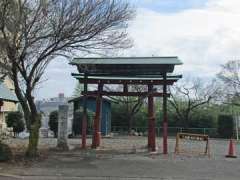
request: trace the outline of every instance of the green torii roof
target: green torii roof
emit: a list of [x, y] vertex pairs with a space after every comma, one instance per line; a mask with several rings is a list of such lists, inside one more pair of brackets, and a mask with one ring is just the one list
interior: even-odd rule
[[171, 56], [167, 57], [108, 57], [100, 58], [102, 57], [97, 57], [91, 58], [93, 57], [87, 58], [75, 58], [69, 63], [73, 65], [86, 64], [158, 64], [179, 65], [184, 64], [178, 58], [177, 56]]
[[2, 81], [0, 81], [0, 100], [5, 101], [14, 102], [18, 102], [18, 100], [15, 94], [4, 85]]
[[79, 58], [75, 58], [69, 63], [72, 65], [77, 65], [79, 73], [86, 73], [90, 76], [95, 75], [93, 76], [108, 75], [128, 76], [139, 75], [161, 75], [165, 73], [172, 73], [175, 65], [179, 65], [184, 64], [178, 58], [177, 56], [171, 56], [169, 57], [107, 57], [99, 58], [101, 57]]

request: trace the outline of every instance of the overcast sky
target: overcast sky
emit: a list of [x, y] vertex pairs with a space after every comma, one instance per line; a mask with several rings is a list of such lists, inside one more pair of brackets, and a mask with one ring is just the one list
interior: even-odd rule
[[[133, 0], [137, 9], [137, 16], [128, 29], [130, 37], [134, 40], [134, 47], [130, 50], [121, 53], [126, 56], [177, 56], [182, 60], [184, 64], [181, 68], [177, 68], [177, 73], [183, 73], [185, 77], [190, 76], [196, 76], [202, 78], [212, 78], [220, 69], [220, 65], [230, 60], [239, 59], [240, 55], [240, 13], [239, 9], [240, 5], [240, 0]], [[37, 99], [47, 98], [56, 96], [61, 92], [68, 96], [72, 96], [76, 82], [71, 76], [71, 72], [76, 72], [75, 68], [69, 65], [67, 61], [59, 58], [51, 63], [47, 69], [44, 77], [44, 81], [38, 89], [36, 93]]]

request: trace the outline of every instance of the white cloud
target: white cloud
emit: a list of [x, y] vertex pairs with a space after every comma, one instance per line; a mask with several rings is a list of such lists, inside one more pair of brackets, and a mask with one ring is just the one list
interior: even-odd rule
[[139, 9], [136, 19], [130, 27], [130, 34], [135, 42], [134, 48], [130, 50], [131, 55], [140, 56], [147, 56], [151, 55], [160, 56], [166, 56], [177, 55], [182, 59], [184, 63], [183, 67], [179, 68], [179, 71], [186, 74], [190, 74], [194, 73], [206, 77], [213, 77], [219, 70], [219, 65], [225, 63], [227, 60], [239, 58], [240, 54], [239, 48], [240, 44], [240, 22], [238, 21], [240, 18], [240, 12], [238, 9], [240, 5], [240, 0], [210, 0], [204, 8], [198, 9], [190, 9], [175, 13], [163, 14], [147, 9]]
[[37, 99], [40, 99], [54, 97], [58, 96], [59, 93], [64, 93], [66, 97], [67, 96], [72, 96], [76, 83], [77, 82], [71, 75], [72, 72], [76, 72], [76, 68], [70, 65], [69, 65], [67, 60], [62, 58], [57, 58], [57, 59], [51, 62], [47, 68], [43, 78], [43, 82], [38, 86], [35, 96], [36, 94]]
[[240, 13], [239, 11], [240, 1], [238, 0], [210, 0], [208, 3], [208, 7], [212, 9], [220, 11], [225, 12], [236, 14], [239, 14]]
[[[195, 75], [206, 78], [213, 77], [220, 69], [219, 65], [224, 63], [229, 60], [234, 59], [240, 59], [240, 13], [239, 9], [240, 5], [240, 0], [209, 0], [206, 6], [196, 9], [188, 9], [180, 12], [172, 13], [163, 13], [163, 14], [147, 9], [139, 9], [136, 19], [134, 20], [129, 29], [130, 36], [134, 39], [135, 45], [133, 49], [127, 51], [122, 55], [131, 56], [169, 56], [176, 55], [183, 60], [184, 64], [182, 67], [177, 68], [177, 71], [186, 75]], [[76, 81], [69, 75], [76, 70], [65, 62], [53, 62], [48, 68], [45, 78], [50, 79], [44, 83], [37, 93], [38, 98], [55, 96], [60, 92], [64, 92], [68, 95], [72, 94]]]

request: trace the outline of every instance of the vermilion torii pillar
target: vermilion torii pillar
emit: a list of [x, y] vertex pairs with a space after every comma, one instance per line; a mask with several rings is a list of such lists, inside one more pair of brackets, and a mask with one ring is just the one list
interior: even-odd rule
[[101, 93], [103, 88], [103, 84], [98, 84], [98, 94], [96, 100], [96, 110], [94, 120], [94, 133], [92, 139], [92, 148], [96, 148], [100, 146], [101, 134], [100, 123], [101, 125], [101, 117], [102, 101], [102, 97]]
[[87, 76], [88, 75], [84, 74], [84, 88], [83, 103], [83, 111], [82, 126], [82, 148], [84, 149], [86, 148], [86, 144], [87, 128], [87, 94], [86, 96], [87, 92]]
[[166, 73], [164, 73], [163, 78], [164, 82], [163, 87], [163, 154], [167, 154], [168, 152], [168, 144], [167, 140], [168, 132], [168, 127], [167, 112], [167, 84]]
[[154, 85], [150, 84], [148, 86], [148, 94], [149, 92], [148, 99], [148, 119], [149, 117], [148, 124], [148, 149], [153, 152], [154, 151], [156, 151], [156, 140], [155, 123], [154, 106], [154, 98], [152, 92], [153, 94], [153, 86]]

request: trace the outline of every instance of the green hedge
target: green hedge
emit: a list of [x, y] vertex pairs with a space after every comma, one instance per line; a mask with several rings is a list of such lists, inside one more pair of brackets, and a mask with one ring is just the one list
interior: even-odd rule
[[218, 133], [219, 137], [226, 138], [231, 138], [233, 137], [234, 127], [233, 117], [230, 115], [219, 115], [218, 118]]

